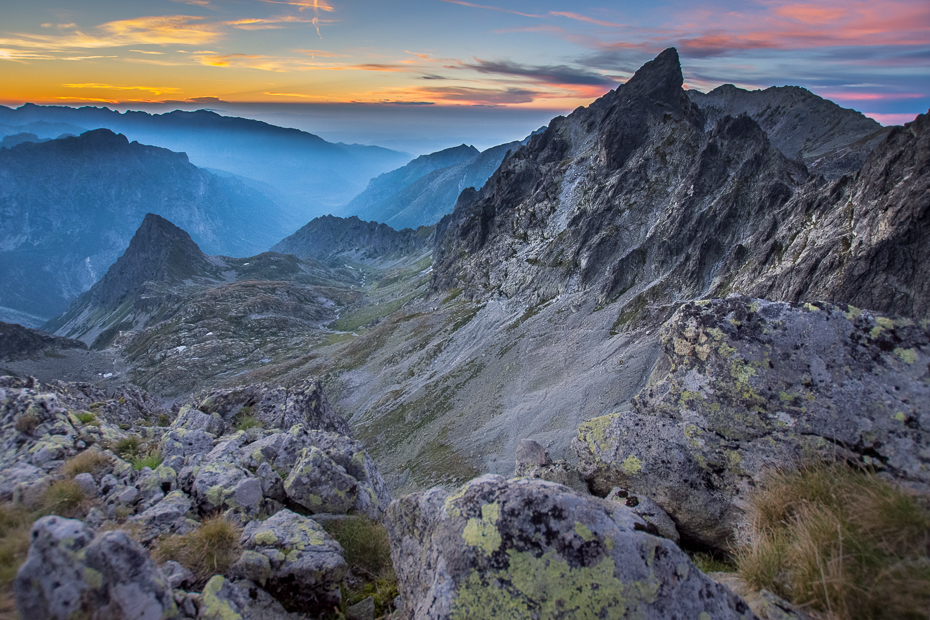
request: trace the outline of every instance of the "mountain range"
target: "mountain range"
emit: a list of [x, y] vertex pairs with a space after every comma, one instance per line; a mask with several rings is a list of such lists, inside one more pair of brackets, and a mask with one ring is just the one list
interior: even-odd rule
[[[369, 446], [394, 489], [407, 490], [464, 479], [481, 472], [511, 473], [516, 442], [528, 437], [546, 446], [555, 458], [566, 458], [578, 424], [605, 413], [625, 410], [658, 370], [660, 326], [688, 301], [738, 294], [799, 303], [833, 301], [919, 320], [928, 319], [928, 284], [922, 265], [928, 223], [927, 116], [900, 128], [880, 129], [864, 117], [791, 87], [748, 93], [727, 86], [704, 95], [684, 90], [678, 54], [672, 48], [645, 65], [626, 83], [585, 108], [555, 119], [523, 145], [511, 149], [481, 189], [467, 188], [458, 195], [453, 211], [432, 227], [402, 230], [356, 218], [320, 217], [276, 245], [266, 262], [310, 261], [328, 288], [332, 311], [294, 331], [261, 330], [261, 320], [294, 325], [293, 306], [269, 304], [267, 311], [247, 314], [235, 311], [250, 288], [231, 261], [184, 250], [182, 277], [125, 267], [129, 264], [163, 263], [162, 250], [133, 251], [63, 319], [48, 326], [131, 359], [129, 377], [137, 384], [168, 396], [192, 387], [274, 379], [287, 385], [310, 375], [326, 377], [330, 397]], [[380, 204], [431, 175], [474, 160], [473, 148], [457, 147], [371, 181], [366, 200]], [[219, 323], [236, 360], [200, 369], [202, 360]], [[255, 276], [280, 300], [283, 283], [310, 268], [296, 262], [280, 277], [264, 266]], [[134, 282], [130, 296], [100, 294], [122, 281]], [[142, 228], [136, 238], [140, 247], [161, 243]], [[235, 328], [212, 307], [238, 318]], [[820, 121], [791, 124], [794, 117], [816, 117]]]
[[187, 154], [191, 162], [200, 167], [221, 170], [254, 180], [276, 189], [276, 199], [291, 208], [295, 215], [302, 221], [328, 213], [345, 204], [364, 188], [370, 178], [408, 162], [409, 155], [379, 147], [330, 143], [315, 135], [295, 129], [280, 127], [255, 120], [224, 116], [207, 110], [192, 112], [176, 111], [160, 114], [132, 111], [121, 113], [104, 108], [87, 107], [77, 108], [26, 104], [16, 109], [0, 106], [0, 127], [11, 133], [31, 132], [43, 137], [56, 137], [62, 133], [81, 133], [86, 130], [104, 128], [125, 135], [131, 140]]

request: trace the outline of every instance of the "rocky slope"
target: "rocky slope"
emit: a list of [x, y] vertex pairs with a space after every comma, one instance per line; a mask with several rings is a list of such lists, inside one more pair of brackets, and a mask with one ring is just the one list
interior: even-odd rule
[[368, 188], [349, 203], [343, 211], [363, 218], [386, 223], [396, 229], [433, 225], [452, 210], [460, 193], [468, 187], [481, 188], [498, 166], [508, 151], [520, 146], [522, 142], [511, 142], [479, 152], [473, 147], [462, 146], [419, 157], [402, 168], [383, 175], [371, 181]]
[[106, 128], [140, 142], [186, 153], [195, 165], [228, 172], [270, 185], [280, 192], [280, 199], [303, 221], [343, 205], [365, 188], [368, 180], [410, 160], [410, 155], [378, 147], [330, 143], [315, 135], [295, 129], [275, 126], [256, 120], [224, 116], [203, 109], [193, 112], [175, 111], [162, 114], [128, 111], [122, 114], [105, 108], [25, 105], [15, 109], [0, 106], [0, 123], [29, 127], [38, 123], [69, 124], [91, 129]]
[[[330, 269], [311, 259], [301, 260], [293, 256], [267, 253], [244, 259], [206, 256], [186, 232], [157, 215], [148, 214], [124, 253], [97, 284], [77, 299], [68, 311], [48, 324], [47, 329], [75, 337], [99, 349], [108, 346], [121, 331], [141, 330], [176, 317], [195, 315], [205, 326], [215, 319], [229, 324], [245, 318], [254, 329], [269, 328], [281, 321], [295, 323], [298, 330], [318, 329], [322, 320], [335, 318], [335, 309], [353, 297], [347, 290], [359, 277], [350, 271]], [[174, 333], [173, 338], [187, 341], [183, 334]], [[245, 333], [239, 333], [240, 341], [245, 339]], [[232, 328], [218, 332], [226, 335]], [[229, 290], [229, 296], [217, 290]]]
[[0, 306], [39, 316], [38, 324], [63, 311], [73, 298], [89, 288], [118, 257], [147, 212], [158, 213], [183, 225], [210, 253], [243, 256], [263, 251], [295, 226], [282, 207], [258, 192], [232, 179], [218, 177], [192, 166], [185, 155], [128, 141], [126, 137], [104, 129], [74, 137], [0, 150], [0, 216], [4, 224], [0, 237], [0, 272], [6, 284], [0, 292]]
[[79, 341], [60, 337], [38, 330], [26, 328], [21, 325], [0, 322], [0, 361], [10, 361], [38, 355], [39, 353], [53, 352], [63, 349], [86, 349], [88, 345]]
[[705, 129], [712, 129], [717, 122], [728, 116], [748, 115], [765, 131], [773, 145], [789, 158], [803, 162], [813, 174], [821, 174], [830, 179], [858, 171], [870, 151], [880, 142], [891, 129], [882, 127], [875, 121], [853, 110], [845, 109], [802, 88], [793, 86], [773, 87], [763, 90], [749, 91], [727, 84], [706, 93], [690, 90], [687, 94], [705, 114]]

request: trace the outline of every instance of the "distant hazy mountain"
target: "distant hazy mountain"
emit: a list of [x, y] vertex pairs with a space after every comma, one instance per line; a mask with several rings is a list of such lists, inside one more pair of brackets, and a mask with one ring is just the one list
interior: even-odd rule
[[91, 286], [121, 254], [147, 211], [158, 213], [183, 224], [209, 253], [243, 256], [259, 253], [296, 227], [282, 206], [233, 178], [221, 178], [192, 166], [185, 155], [130, 141], [103, 128], [74, 137], [37, 144], [29, 142], [0, 151], [0, 280], [0, 313], [9, 320], [37, 325], [66, 309], [71, 300]]
[[471, 146], [463, 145], [419, 157], [401, 168], [382, 175], [370, 182], [368, 188], [349, 203], [342, 211], [347, 214], [356, 215], [363, 219], [384, 222], [397, 229], [435, 224], [445, 215], [451, 212], [460, 193], [467, 187], [480, 189], [501, 163], [508, 151], [521, 145], [519, 141], [493, 147], [481, 152]]
[[383, 223], [362, 221], [358, 217], [342, 218], [331, 216], [322, 216], [311, 221], [296, 232], [273, 246], [271, 251], [324, 261], [330, 261], [342, 259], [358, 262], [367, 262], [387, 260], [431, 251], [434, 232], [433, 228], [422, 227], [416, 230], [406, 229], [398, 231]]
[[30, 132], [43, 135], [32, 128], [37, 123], [66, 124], [89, 128], [107, 128], [126, 135], [129, 139], [186, 153], [194, 165], [223, 170], [269, 184], [278, 190], [302, 221], [345, 204], [363, 189], [371, 178], [407, 162], [409, 155], [378, 147], [330, 143], [315, 135], [295, 129], [284, 128], [253, 120], [224, 116], [204, 110], [193, 112], [176, 111], [158, 115], [132, 111], [121, 113], [104, 108], [85, 107], [75, 108], [27, 104], [15, 109], [0, 106], [0, 124], [20, 128], [12, 133]]
[[773, 146], [791, 159], [803, 162], [811, 172], [834, 178], [857, 171], [868, 154], [891, 130], [854, 110], [842, 108], [833, 102], [822, 98], [801, 87], [794, 86], [772, 87], [762, 90], [749, 91], [725, 84], [707, 93], [689, 90], [688, 95], [704, 113], [706, 119], [705, 130], [711, 130], [722, 118], [748, 114], [766, 133]]

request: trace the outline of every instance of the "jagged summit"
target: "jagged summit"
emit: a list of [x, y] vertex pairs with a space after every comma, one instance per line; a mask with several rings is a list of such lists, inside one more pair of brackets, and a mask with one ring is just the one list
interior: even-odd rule
[[127, 250], [108, 271], [101, 281], [88, 291], [93, 301], [103, 304], [112, 304], [138, 288], [146, 281], [180, 281], [215, 271], [215, 267], [186, 232], [160, 216], [148, 213], [131, 241]]
[[649, 98], [666, 101], [674, 101], [678, 99], [684, 81], [681, 69], [680, 59], [676, 48], [672, 47], [662, 52], [652, 60], [644, 64], [622, 87], [623, 95], [627, 97]]

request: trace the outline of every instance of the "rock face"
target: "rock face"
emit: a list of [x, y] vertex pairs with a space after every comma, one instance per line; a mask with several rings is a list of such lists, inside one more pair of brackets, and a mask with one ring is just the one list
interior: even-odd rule
[[762, 479], [766, 468], [796, 464], [810, 458], [847, 459], [922, 485], [930, 485], [930, 427], [928, 373], [930, 357], [930, 325], [908, 319], [891, 319], [846, 305], [816, 304], [793, 305], [739, 297], [685, 304], [665, 326], [660, 335], [664, 349], [646, 388], [634, 399], [633, 409], [582, 423], [574, 445], [583, 472], [596, 493], [606, 494], [614, 485], [651, 497], [675, 519], [683, 536], [724, 549], [739, 526], [750, 490]]
[[765, 131], [773, 145], [788, 157], [804, 163], [813, 174], [821, 174], [830, 179], [857, 172], [868, 154], [892, 129], [883, 127], [875, 121], [854, 110], [845, 109], [802, 88], [794, 86], [772, 87], [763, 90], [749, 91], [725, 84], [707, 93], [689, 90], [688, 95], [705, 113], [707, 130], [727, 116], [735, 117], [746, 113]]
[[82, 342], [67, 338], [58, 337], [48, 333], [33, 329], [26, 328], [21, 325], [0, 322], [0, 361], [6, 361], [19, 359], [58, 349], [86, 349], [87, 345]]
[[451, 494], [438, 489], [401, 498], [391, 505], [389, 527], [393, 556], [404, 606], [401, 617], [414, 619], [439, 618], [473, 619], [574, 617], [579, 618], [670, 618], [675, 617], [756, 618], [743, 601], [699, 572], [674, 544], [641, 531], [646, 524], [622, 506], [596, 498], [579, 496], [559, 484], [524, 479], [510, 481], [490, 475], [476, 479]]
[[14, 585], [18, 609], [22, 617], [64, 620], [77, 616], [102, 620], [112, 618], [131, 618], [139, 620], [158, 620], [176, 617], [178, 613], [170, 586], [164, 576], [139, 543], [132, 541], [125, 532], [113, 531], [96, 536], [80, 521], [51, 516], [37, 520], [32, 529], [29, 556], [18, 572]]
[[362, 221], [357, 217], [341, 218], [328, 215], [315, 218], [296, 232], [273, 246], [272, 251], [325, 261], [344, 259], [367, 262], [397, 259], [403, 256], [426, 253], [432, 246], [433, 237], [431, 229], [406, 229], [398, 231], [383, 223]]

